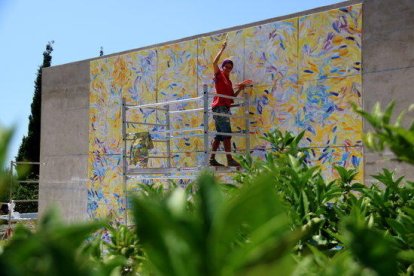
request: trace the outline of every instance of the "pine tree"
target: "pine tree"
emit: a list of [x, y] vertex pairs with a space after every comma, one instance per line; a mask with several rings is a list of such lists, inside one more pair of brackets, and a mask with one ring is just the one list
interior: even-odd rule
[[[53, 50], [52, 44], [53, 46], [54, 41], [51, 41], [46, 45], [46, 49], [43, 53], [43, 63], [38, 70], [34, 88], [35, 88], [33, 99], [31, 106], [31, 115], [29, 116], [28, 135], [23, 137], [16, 159], [17, 162], [24, 161], [39, 162], [40, 156], [40, 133], [41, 129], [40, 125], [41, 121], [41, 98], [42, 94], [41, 90], [42, 76], [42, 69], [51, 66], [52, 57], [51, 54]], [[36, 166], [31, 170], [31, 174], [38, 175], [38, 166]]]
[[[40, 162], [40, 156], [41, 109], [42, 89], [42, 69], [51, 66], [53, 45], [54, 41], [51, 41], [47, 43], [45, 51], [43, 53], [43, 64], [39, 66], [35, 82], [33, 100], [31, 106], [31, 115], [29, 116], [28, 135], [23, 137], [16, 159], [17, 162]], [[34, 183], [28, 184], [20, 183], [13, 189], [14, 191], [12, 197], [14, 199], [34, 200], [38, 198], [39, 185]], [[17, 176], [19, 180], [34, 179], [38, 179], [39, 173], [39, 166], [37, 165], [27, 167], [17, 165]], [[37, 212], [37, 203], [33, 202], [28, 203], [16, 206], [16, 209], [20, 212]]]

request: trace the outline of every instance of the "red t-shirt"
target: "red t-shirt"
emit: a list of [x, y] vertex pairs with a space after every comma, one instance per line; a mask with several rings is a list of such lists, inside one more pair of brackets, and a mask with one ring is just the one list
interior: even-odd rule
[[[217, 94], [221, 94], [229, 96], [234, 96], [234, 91], [233, 89], [231, 80], [227, 77], [225, 75], [220, 69], [215, 75], [214, 82], [215, 80], [215, 86], [216, 92]], [[225, 106], [230, 108], [231, 105], [234, 101], [231, 99], [224, 98], [215, 96], [213, 99], [212, 106], [213, 108], [217, 106]]]

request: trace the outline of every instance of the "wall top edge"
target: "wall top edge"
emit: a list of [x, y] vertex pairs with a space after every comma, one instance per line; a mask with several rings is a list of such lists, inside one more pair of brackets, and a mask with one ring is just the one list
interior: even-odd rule
[[364, 0], [348, 0], [338, 3], [319, 7], [295, 13], [276, 17], [254, 22], [222, 29], [210, 32], [195, 35], [174, 40], [163, 42], [142, 47], [114, 53], [98, 57], [77, 61], [67, 63], [49, 67], [42, 69], [44, 70], [48, 70], [62, 66], [70, 65], [74, 65], [78, 63], [82, 63], [109, 57], [121, 55], [133, 52], [139, 51], [182, 42], [192, 40], [203, 37], [242, 29], [279, 21], [313, 14], [352, 5], [363, 4]]

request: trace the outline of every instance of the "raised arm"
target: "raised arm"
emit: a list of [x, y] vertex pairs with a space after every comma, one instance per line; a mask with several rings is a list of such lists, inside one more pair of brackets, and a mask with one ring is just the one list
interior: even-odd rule
[[222, 45], [222, 47], [218, 53], [217, 54], [213, 62], [214, 75], [215, 74], [217, 74], [220, 70], [218, 64], [218, 62], [221, 56], [227, 45], [227, 39]]

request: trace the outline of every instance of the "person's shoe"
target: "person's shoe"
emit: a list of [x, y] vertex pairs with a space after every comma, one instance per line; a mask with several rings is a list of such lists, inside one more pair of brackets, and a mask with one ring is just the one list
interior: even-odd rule
[[228, 166], [231, 167], [240, 167], [240, 164], [236, 161], [233, 159], [229, 159], [228, 162]]
[[215, 160], [217, 159], [210, 159], [209, 161], [209, 165], [212, 166], [223, 167], [225, 166], [217, 161]]

